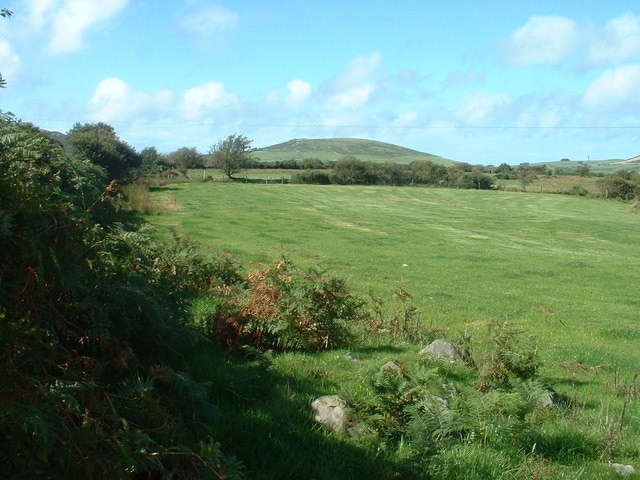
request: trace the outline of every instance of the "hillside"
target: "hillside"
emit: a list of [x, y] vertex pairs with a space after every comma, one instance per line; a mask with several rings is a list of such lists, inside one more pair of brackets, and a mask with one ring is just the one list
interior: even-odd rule
[[559, 169], [560, 170], [571, 171], [579, 167], [588, 166], [592, 173], [605, 175], [614, 173], [621, 170], [640, 170], [640, 157], [635, 157], [627, 160], [617, 159], [595, 160], [586, 161], [566, 160], [551, 162], [542, 162], [532, 165], [543, 165], [547, 167]]
[[406, 164], [416, 160], [430, 160], [435, 163], [447, 165], [455, 163], [455, 161], [435, 155], [418, 151], [395, 145], [378, 141], [352, 138], [330, 138], [326, 139], [295, 139], [282, 143], [256, 150], [254, 155], [257, 160], [266, 162], [293, 160], [298, 161], [309, 158], [317, 158], [327, 161], [335, 161], [347, 155], [353, 155], [362, 160], [377, 162], [383, 162], [392, 161], [396, 163]]

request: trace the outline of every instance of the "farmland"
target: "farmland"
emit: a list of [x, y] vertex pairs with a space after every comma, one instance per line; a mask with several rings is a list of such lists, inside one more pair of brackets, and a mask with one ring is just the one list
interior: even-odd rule
[[[586, 197], [516, 192], [382, 187], [319, 186], [193, 182], [162, 187], [152, 193], [164, 213], [148, 217], [160, 237], [178, 234], [196, 239], [213, 252], [229, 254], [247, 271], [264, 267], [282, 256], [304, 267], [317, 266], [330, 274], [346, 278], [360, 297], [382, 299], [387, 316], [411, 303], [420, 321], [409, 326], [419, 339], [473, 337], [479, 355], [486, 346], [491, 326], [509, 324], [537, 342], [541, 359], [540, 379], [572, 400], [572, 412], [538, 419], [546, 440], [566, 454], [522, 457], [531, 464], [516, 475], [482, 477], [477, 462], [491, 463], [491, 453], [474, 452], [474, 444], [459, 455], [471, 455], [465, 478], [530, 478], [531, 472], [546, 467], [549, 478], [574, 478], [587, 471], [591, 478], [610, 478], [603, 460], [633, 463], [638, 457], [636, 439], [640, 428], [637, 394], [637, 367], [640, 355], [635, 345], [639, 337], [637, 288], [640, 281], [640, 259], [637, 254], [640, 220], [627, 203]], [[409, 366], [417, 363], [415, 352], [422, 346], [400, 335], [395, 342], [387, 336], [361, 339], [351, 350], [363, 360], [349, 364], [337, 360], [344, 352], [278, 355], [272, 359], [276, 375], [290, 379], [279, 393], [301, 409], [317, 393], [326, 387], [355, 403], [367, 403], [372, 395], [369, 380], [378, 367], [392, 358]], [[241, 458], [273, 455], [273, 448], [253, 442], [245, 446], [229, 425], [223, 426]], [[267, 411], [272, 423], [287, 417], [269, 399], [244, 408], [242, 415]], [[340, 440], [367, 451], [373, 446], [360, 439]], [[286, 444], [301, 431], [294, 425], [289, 436], [276, 439]], [[300, 466], [298, 471], [318, 475], [318, 471]], [[398, 461], [403, 452], [395, 451], [387, 454]], [[569, 438], [579, 439], [584, 445], [569, 445]], [[524, 461], [517, 456], [505, 469]], [[251, 469], [259, 460], [248, 460]], [[540, 441], [528, 446], [534, 450]]]

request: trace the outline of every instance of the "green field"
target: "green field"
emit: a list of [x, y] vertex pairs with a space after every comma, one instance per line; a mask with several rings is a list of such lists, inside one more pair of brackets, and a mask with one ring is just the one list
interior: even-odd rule
[[[418, 308], [423, 328], [453, 339], [463, 334], [482, 339], [490, 325], [507, 321], [537, 338], [543, 363], [540, 373], [545, 382], [584, 407], [571, 412], [572, 418], [548, 419], [549, 429], [574, 427], [588, 437], [598, 438], [601, 454], [571, 456], [550, 460], [548, 478], [616, 478], [601, 466], [605, 459], [632, 463], [638, 459], [637, 439], [640, 429], [637, 380], [640, 332], [640, 258], [636, 241], [640, 236], [640, 218], [626, 203], [585, 197], [515, 192], [414, 188], [272, 185], [196, 182], [166, 186], [153, 192], [165, 213], [148, 218], [162, 236], [171, 230], [198, 240], [213, 251], [229, 253], [247, 270], [261, 267], [284, 255], [300, 266], [319, 266], [332, 275], [346, 278], [360, 296], [367, 297], [371, 291], [393, 309], [394, 293], [401, 289], [411, 295], [410, 302]], [[392, 348], [364, 348], [356, 353], [366, 361], [336, 366], [337, 352], [309, 355], [283, 355], [274, 359], [275, 370], [306, 385], [310, 377], [351, 399], [366, 398], [370, 374], [391, 358], [414, 364], [418, 346], [402, 343]], [[311, 394], [318, 393], [319, 385], [298, 389], [288, 384], [288, 393], [302, 409]], [[621, 424], [609, 446], [607, 439], [613, 425]], [[251, 454], [239, 447], [236, 453], [244, 459]], [[531, 478], [517, 475], [504, 478]]]

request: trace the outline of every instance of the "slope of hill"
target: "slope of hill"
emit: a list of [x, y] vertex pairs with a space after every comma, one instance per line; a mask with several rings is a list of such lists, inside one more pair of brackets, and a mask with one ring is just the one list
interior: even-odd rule
[[631, 164], [636, 165], [640, 165], [640, 155], [636, 156], [626, 160], [618, 162], [620, 164], [624, 165]]
[[42, 133], [42, 134], [58, 142], [63, 146], [67, 155], [71, 155], [71, 147], [67, 140], [67, 135], [63, 133], [56, 131], [51, 131], [43, 129], [39, 129]]
[[587, 161], [566, 160], [549, 162], [542, 162], [532, 165], [543, 165], [547, 167], [556, 168], [560, 170], [570, 171], [580, 167], [588, 166], [592, 173], [605, 175], [614, 173], [621, 170], [640, 170], [640, 155], [626, 160], [620, 159], [591, 160]]
[[377, 162], [385, 162], [390, 161], [405, 164], [415, 160], [430, 160], [435, 163], [447, 165], [455, 163], [455, 161], [435, 155], [418, 151], [395, 145], [378, 141], [353, 138], [329, 138], [327, 139], [295, 139], [282, 143], [256, 150], [253, 155], [257, 160], [266, 162], [294, 160], [298, 161], [309, 158], [318, 158], [325, 161], [335, 161], [347, 155], [353, 155], [361, 160]]

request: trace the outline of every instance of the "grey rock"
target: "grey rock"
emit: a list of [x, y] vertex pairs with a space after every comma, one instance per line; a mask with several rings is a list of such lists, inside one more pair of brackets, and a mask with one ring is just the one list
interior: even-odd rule
[[609, 466], [619, 474], [623, 476], [630, 476], [635, 474], [635, 468], [631, 465], [627, 465], [618, 463], [614, 463], [610, 462]]
[[398, 375], [398, 376], [402, 376], [402, 370], [400, 366], [396, 363], [393, 361], [389, 361], [383, 365], [382, 369], [383, 371], [392, 372]]
[[441, 339], [437, 339], [419, 352], [433, 359], [453, 363], [463, 363], [463, 359], [455, 347], [451, 343]]
[[311, 402], [311, 408], [315, 421], [333, 431], [340, 432], [344, 431], [347, 425], [349, 410], [346, 401], [338, 395], [326, 395], [317, 398]]
[[347, 352], [345, 356], [346, 359], [356, 362], [360, 361], [360, 360], [356, 355], [351, 352]]

